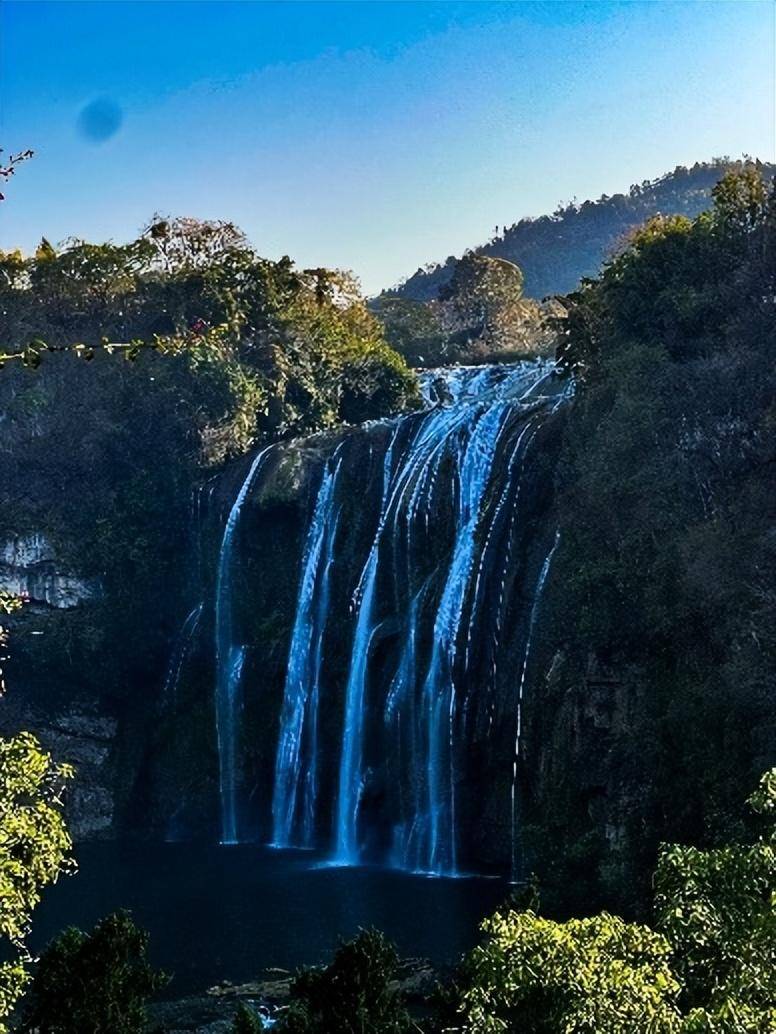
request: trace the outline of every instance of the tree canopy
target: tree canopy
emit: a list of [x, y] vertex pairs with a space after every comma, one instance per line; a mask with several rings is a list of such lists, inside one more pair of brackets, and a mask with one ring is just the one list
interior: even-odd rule
[[148, 935], [136, 927], [129, 913], [121, 910], [101, 920], [90, 934], [74, 927], [67, 928], [47, 947], [36, 966], [33, 982], [23, 1004], [22, 1017], [18, 1029], [21, 1034], [85, 1034], [145, 1034], [147, 1027], [146, 1003], [148, 998], [167, 984], [169, 977], [152, 969], [147, 959]]
[[362, 930], [355, 939], [341, 944], [329, 966], [306, 969], [298, 974], [291, 987], [291, 1005], [280, 1021], [279, 1028], [282, 1034], [329, 1034], [336, 1031], [340, 1034], [409, 1034], [412, 1026], [399, 994], [391, 985], [398, 968], [398, 957], [394, 946], [377, 930]]
[[765, 773], [749, 803], [764, 816], [764, 832], [755, 842], [706, 851], [670, 844], [661, 849], [655, 879], [655, 929], [606, 913], [559, 923], [528, 911], [505, 908], [483, 923], [484, 942], [471, 953], [463, 966], [460, 1005], [466, 1031], [476, 1034], [519, 1031], [523, 1034], [620, 1034], [624, 1031], [681, 1034], [767, 1034], [776, 1023], [776, 768]]
[[70, 852], [72, 845], [63, 816], [62, 795], [65, 783], [73, 774], [68, 766], [56, 764], [30, 733], [23, 732], [11, 738], [0, 738], [0, 936], [2, 940], [3, 960], [0, 964], [0, 1033], [8, 1030], [6, 1020], [29, 980], [30, 955], [25, 946], [32, 913], [39, 902], [42, 890], [71, 867]]
[[196, 401], [202, 415], [191, 414], [194, 429], [202, 434], [206, 458], [216, 461], [242, 451], [262, 436], [316, 431], [339, 422], [386, 415], [417, 400], [415, 380], [400, 357], [384, 343], [379, 324], [369, 315], [352, 276], [327, 269], [297, 270], [288, 257], [275, 262], [258, 257], [237, 228], [228, 223], [156, 218], [138, 239], [126, 245], [92, 244], [74, 239], [57, 249], [44, 239], [32, 258], [13, 252], [0, 255], [0, 337], [7, 360], [17, 356], [26, 366], [36, 366], [48, 350], [66, 349], [90, 361], [101, 346], [124, 345], [127, 358], [134, 358], [144, 349], [153, 348], [186, 388], [192, 410]]
[[523, 273], [517, 266], [505, 260], [469, 252], [455, 264], [449, 281], [441, 287], [437, 299], [422, 301], [386, 292], [370, 302], [370, 309], [383, 323], [386, 337], [393, 347], [415, 365], [430, 366], [456, 362], [506, 361], [552, 350], [556, 333], [549, 317], [549, 308], [523, 296]]
[[[761, 171], [764, 178], [770, 178], [776, 169], [773, 165], [720, 158], [707, 162], [699, 162], [690, 167], [679, 166], [657, 179], [632, 185], [628, 191], [580, 202], [575, 199], [559, 206], [551, 215], [524, 218], [508, 226], [498, 227], [491, 240], [473, 250], [480, 254], [505, 259], [524, 270], [526, 295], [532, 299], [573, 291], [583, 277], [595, 276], [603, 263], [617, 250], [630, 232], [655, 215], [680, 215], [693, 219], [709, 206], [712, 188], [727, 171], [739, 171], [751, 164]], [[453, 274], [457, 259], [452, 255], [444, 262], [419, 269], [393, 291], [402, 298], [426, 301], [434, 299]]]

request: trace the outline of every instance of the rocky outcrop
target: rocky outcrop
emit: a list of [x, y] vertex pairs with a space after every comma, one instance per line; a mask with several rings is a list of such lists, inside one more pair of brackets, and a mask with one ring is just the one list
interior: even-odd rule
[[78, 840], [105, 838], [111, 834], [114, 820], [115, 807], [112, 780], [111, 754], [115, 745], [118, 725], [116, 720], [108, 717], [74, 711], [56, 717], [41, 728], [39, 734], [43, 743], [58, 760], [71, 764], [76, 772], [76, 778], [67, 799], [67, 813], [70, 832]]
[[60, 565], [53, 546], [47, 536], [37, 530], [7, 540], [0, 547], [0, 590], [29, 600], [32, 604], [49, 606], [58, 609], [69, 609], [99, 597], [101, 591], [99, 582], [95, 579], [82, 578]]
[[[72, 624], [81, 610], [101, 599], [102, 591], [98, 580], [80, 577], [61, 562], [48, 535], [36, 530], [7, 539], [0, 547], [0, 590], [22, 598], [26, 605], [8, 621], [10, 628], [9, 690], [0, 700], [0, 734], [12, 736], [22, 729], [33, 732], [57, 762], [71, 764], [76, 773], [65, 800], [69, 830], [76, 840], [97, 839], [113, 835], [115, 814], [115, 768], [113, 762], [119, 724], [102, 699], [83, 693], [83, 684], [88, 682], [87, 673], [76, 670], [74, 687], [65, 673], [70, 634], [80, 633]], [[81, 635], [92, 634], [87, 625], [81, 625]]]
[[548, 595], [545, 625], [537, 651], [539, 656], [526, 710], [526, 726], [520, 763], [523, 828], [521, 843], [523, 869], [540, 874], [543, 887], [551, 887], [542, 903], [550, 908], [557, 906], [590, 909], [602, 906], [601, 887], [605, 888], [619, 910], [630, 914], [645, 893], [644, 874], [650, 871], [653, 859], [643, 833], [653, 804], [650, 782], [651, 746], [646, 730], [651, 728], [650, 703], [642, 672], [636, 667], [606, 662], [592, 652], [581, 653], [573, 641], [561, 644], [554, 603], [564, 587], [556, 582]]

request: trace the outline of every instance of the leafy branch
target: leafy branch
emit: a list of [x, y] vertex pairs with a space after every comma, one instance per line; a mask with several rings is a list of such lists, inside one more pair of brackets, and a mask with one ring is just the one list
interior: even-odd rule
[[[10, 154], [7, 159], [0, 159], [0, 178], [6, 181], [10, 179], [15, 172], [18, 165], [32, 157], [34, 153], [30, 148], [21, 152], [14, 154]], [[0, 191], [0, 201], [5, 200], [5, 195]], [[4, 152], [0, 147], [0, 155]]]
[[135, 361], [143, 351], [150, 352], [176, 354], [186, 347], [204, 340], [205, 326], [194, 326], [188, 334], [171, 336], [155, 335], [150, 339], [133, 339], [128, 342], [112, 342], [105, 336], [96, 346], [79, 342], [57, 345], [51, 344], [39, 338], [34, 339], [22, 348], [17, 350], [0, 352], [0, 369], [8, 362], [17, 361], [27, 368], [38, 369], [45, 354], [69, 353], [88, 362], [93, 360], [98, 352], [103, 352], [108, 355], [121, 354], [128, 361]]

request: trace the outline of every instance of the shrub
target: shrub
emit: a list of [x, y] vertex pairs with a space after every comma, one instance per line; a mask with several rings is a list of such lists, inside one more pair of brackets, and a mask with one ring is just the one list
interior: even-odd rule
[[484, 941], [464, 961], [458, 994], [459, 1010], [469, 1034], [489, 1034], [518, 1031], [522, 1034], [619, 1034], [626, 1031], [672, 1034], [765, 1034], [776, 1029], [776, 793], [776, 768], [764, 775], [749, 803], [762, 815], [766, 830], [754, 844], [729, 846], [707, 851], [676, 845], [663, 846], [655, 875], [657, 930], [607, 914], [557, 923], [528, 911], [504, 910], [483, 922]]
[[73, 927], [67, 929], [48, 946], [40, 958], [29, 993], [26, 998], [19, 1030], [21, 1034], [125, 1034], [143, 1034], [147, 1027], [146, 1003], [149, 997], [166, 985], [169, 977], [151, 968], [147, 960], [148, 934], [136, 927], [127, 911], [119, 911], [101, 920], [90, 934]]
[[362, 930], [354, 940], [341, 944], [329, 967], [301, 970], [291, 987], [292, 1003], [279, 1026], [284, 1034], [404, 1034], [412, 1029], [410, 1019], [402, 1003], [400, 993], [390, 986], [397, 973], [398, 957], [394, 946], [377, 930]]
[[240, 1003], [232, 1025], [232, 1034], [258, 1034], [265, 1029], [262, 1019], [254, 1010], [244, 1003]]

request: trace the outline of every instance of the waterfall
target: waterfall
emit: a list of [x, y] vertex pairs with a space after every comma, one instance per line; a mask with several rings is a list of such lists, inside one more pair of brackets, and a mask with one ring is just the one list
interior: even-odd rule
[[[335, 489], [341, 462], [335, 454], [330, 467], [324, 470], [305, 544], [297, 607], [288, 659], [275, 768], [275, 779], [272, 806], [274, 847], [313, 846], [317, 789], [317, 728], [323, 644], [328, 607], [330, 569], [333, 562], [338, 513], [335, 507]], [[302, 796], [301, 837], [297, 833], [300, 791]]]
[[243, 504], [271, 446], [260, 451], [253, 460], [227, 518], [219, 555], [215, 595], [215, 644], [216, 678], [215, 707], [219, 762], [219, 781], [222, 831], [221, 842], [225, 844], [238, 843], [236, 768], [238, 725], [237, 695], [245, 656], [244, 646], [234, 643], [232, 586], [234, 537]]
[[201, 601], [188, 614], [175, 640], [168, 665], [162, 690], [161, 701], [163, 707], [175, 706], [176, 701], [178, 684], [182, 668], [199, 625], [204, 605]]
[[[547, 419], [569, 395], [548, 360], [434, 370], [420, 375], [425, 409], [352, 430], [326, 455], [326, 439], [307, 454], [290, 445], [292, 459], [310, 455], [318, 472], [295, 576], [296, 595], [283, 675], [277, 739], [273, 742], [266, 801], [259, 780], [256, 807], [268, 809], [272, 846], [323, 849], [337, 866], [382, 861], [398, 868], [437, 875], [459, 875], [472, 866], [470, 828], [480, 822], [486, 796], [495, 820], [512, 827], [511, 865], [514, 874], [517, 855], [517, 774], [523, 702], [541, 597], [558, 541], [557, 536], [535, 573], [536, 537], [547, 538], [544, 515], [552, 489], [537, 473]], [[252, 750], [250, 743], [238, 743], [239, 689], [246, 648], [232, 627], [234, 535], [242, 505], [262, 465], [266, 450], [256, 456], [229, 515], [219, 558], [216, 592], [216, 702], [224, 842], [237, 842], [236, 777], [238, 750]], [[250, 700], [265, 687], [245, 686]], [[242, 536], [241, 550], [255, 548]], [[290, 463], [288, 471], [311, 469]]]
[[517, 781], [520, 741], [522, 729], [522, 707], [525, 684], [536, 621], [543, 591], [555, 552], [560, 540], [560, 531], [556, 530], [552, 545], [542, 564], [535, 588], [529, 618], [517, 695], [514, 751], [510, 799], [511, 809], [511, 881], [516, 882], [518, 875], [517, 842]]
[[[423, 586], [413, 599], [409, 609], [400, 660], [386, 700], [384, 719], [389, 746], [386, 757], [395, 759], [395, 770], [388, 775], [400, 782], [406, 758], [411, 760], [417, 753], [416, 718], [412, 688], [415, 684], [417, 671], [418, 620], [423, 593], [427, 587]], [[407, 846], [415, 832], [415, 816], [421, 811], [417, 793], [413, 789], [408, 803], [400, 794], [398, 819], [392, 832], [391, 862], [395, 868], [413, 868], [407, 855]], [[410, 741], [405, 745], [407, 735]]]
[[460, 626], [476, 549], [475, 538], [480, 519], [483, 500], [505, 417], [511, 409], [506, 402], [486, 410], [477, 420], [462, 453], [458, 454], [459, 505], [453, 553], [434, 628], [431, 659], [422, 692], [428, 762], [427, 795], [428, 844], [425, 852], [430, 872], [455, 874], [456, 870], [455, 779], [455, 717], [457, 704], [454, 671]]
[[361, 791], [361, 774], [364, 706], [367, 678], [367, 667], [372, 636], [374, 601], [380, 542], [385, 518], [395, 437], [395, 433], [386, 451], [383, 467], [382, 496], [378, 529], [356, 590], [356, 598], [359, 599], [350, 668], [345, 693], [345, 704], [339, 772], [334, 862], [344, 865], [357, 864], [360, 859], [358, 840], [358, 820]]
[[[483, 503], [504, 428], [523, 400], [551, 371], [526, 364], [516, 367], [457, 368], [443, 386], [450, 405], [432, 409], [422, 421], [394, 471], [392, 462], [395, 433], [386, 454], [382, 501], [377, 531], [359, 583], [361, 590], [345, 697], [345, 715], [340, 757], [335, 859], [340, 864], [357, 864], [361, 859], [358, 826], [362, 787], [361, 762], [369, 654], [376, 623], [374, 593], [382, 553], [395, 558], [405, 544], [408, 559], [412, 552], [412, 534], [418, 517], [426, 530], [442, 463], [452, 461], [454, 476], [449, 486], [455, 507], [455, 531], [452, 551], [433, 628], [431, 653], [423, 680], [418, 686], [415, 650], [417, 605], [410, 606], [405, 643], [388, 698], [405, 700], [414, 693], [411, 705], [416, 726], [408, 762], [423, 788], [394, 844], [406, 867], [430, 873], [454, 875], [457, 871], [456, 784], [457, 693], [454, 674], [462, 617], [469, 590]], [[432, 403], [440, 372], [427, 378], [423, 395]], [[386, 538], [399, 538], [402, 517], [406, 527], [405, 542], [384, 543]]]

